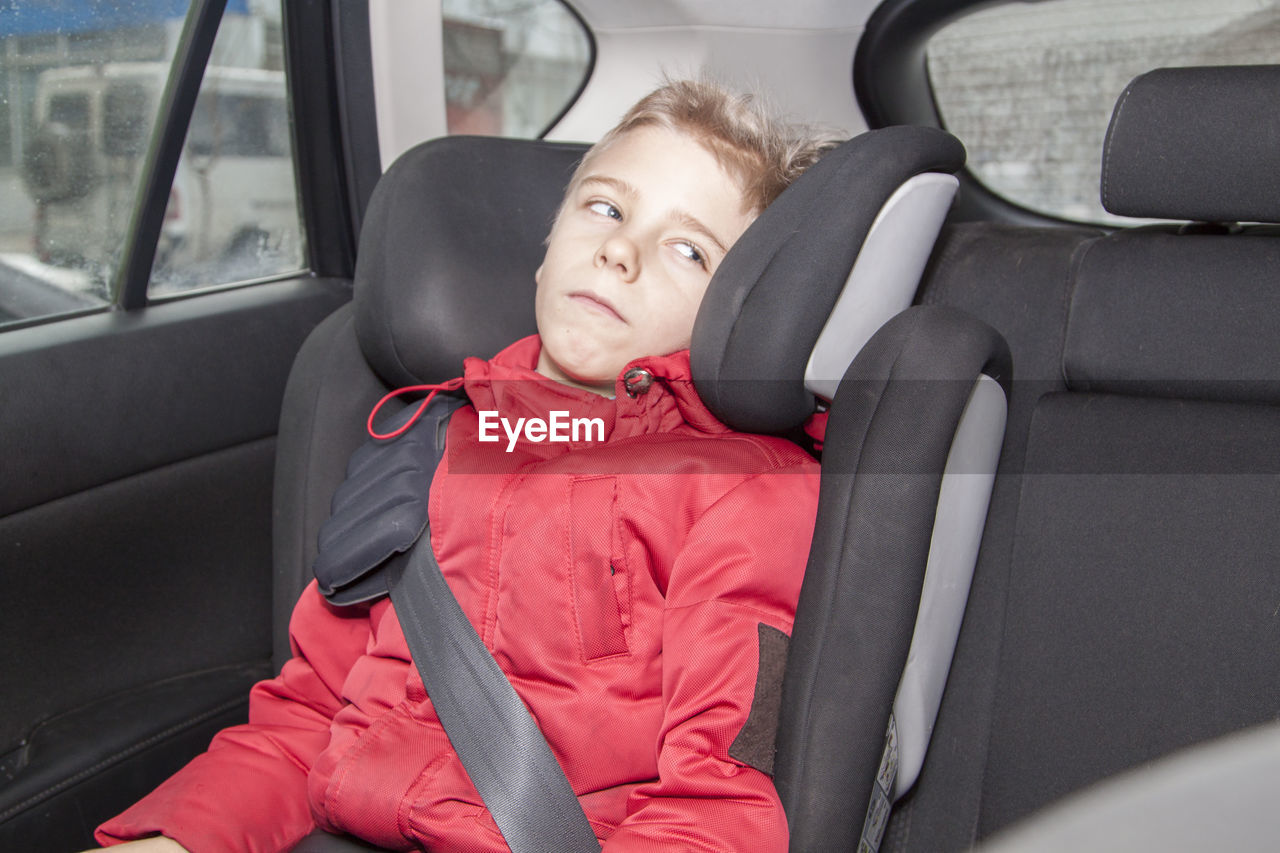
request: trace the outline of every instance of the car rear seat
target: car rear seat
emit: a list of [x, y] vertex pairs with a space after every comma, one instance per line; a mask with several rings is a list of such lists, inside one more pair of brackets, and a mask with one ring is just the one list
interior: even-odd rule
[[1136, 79], [1120, 98], [1104, 148], [1103, 205], [1116, 214], [1194, 223], [1140, 227], [1105, 236], [1078, 230], [966, 225], [949, 230], [922, 287], [919, 301], [957, 306], [991, 323], [1009, 340], [1016, 369], [1006, 445], [959, 645], [920, 782], [895, 809], [883, 850], [936, 851], [962, 849], [1070, 792], [1187, 746], [1271, 720], [1280, 714], [1280, 353], [1280, 228], [1224, 222], [1280, 223], [1280, 67], [1163, 69]]

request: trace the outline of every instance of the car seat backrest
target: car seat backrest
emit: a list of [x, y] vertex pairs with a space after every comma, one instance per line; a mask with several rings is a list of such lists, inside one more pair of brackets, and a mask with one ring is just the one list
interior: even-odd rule
[[[1066, 324], [1061, 339], [1062, 388], [1037, 397], [1025, 434], [1026, 455], [1017, 468], [1001, 472], [1018, 486], [1005, 492], [1013, 529], [1007, 549], [985, 555], [978, 571], [1003, 578], [970, 600], [957, 668], [976, 677], [993, 672], [989, 691], [948, 690], [935, 739], [964, 746], [930, 753], [917, 790], [893, 818], [888, 850], [958, 850], [1078, 788], [1190, 745], [1274, 718], [1280, 705], [1280, 646], [1275, 641], [1275, 602], [1280, 599], [1280, 525], [1280, 309], [1280, 228], [1237, 221], [1280, 221], [1280, 202], [1274, 190], [1255, 193], [1254, 182], [1274, 187], [1278, 151], [1257, 145], [1257, 138], [1280, 139], [1275, 103], [1280, 95], [1280, 67], [1163, 69], [1134, 80], [1117, 105], [1105, 146], [1102, 193], [1112, 212], [1193, 221], [1128, 229], [1079, 244], [1065, 285]], [[999, 625], [996, 644], [968, 642]]]

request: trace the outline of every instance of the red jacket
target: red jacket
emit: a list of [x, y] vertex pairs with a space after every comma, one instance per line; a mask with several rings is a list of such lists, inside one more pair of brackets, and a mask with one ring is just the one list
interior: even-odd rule
[[[464, 386], [473, 404], [451, 418], [446, 456], [430, 491], [431, 542], [445, 576], [464, 610], [538, 722], [607, 851], [662, 849], [725, 851], [785, 850], [786, 819], [769, 777], [728, 755], [752, 708], [760, 659], [761, 624], [789, 634], [817, 508], [817, 464], [799, 448], [780, 439], [731, 432], [708, 412], [691, 388], [687, 352], [633, 362], [655, 378], [645, 393], [611, 399], [549, 381], [533, 373], [540, 344], [535, 336], [516, 343], [491, 361], [467, 360]], [[249, 723], [220, 732], [208, 750], [146, 798], [98, 830], [101, 843], [163, 832], [194, 852], [285, 850], [316, 825], [357, 835], [387, 848], [483, 851], [507, 849], [437, 721], [389, 601], [341, 609], [329, 605], [311, 584], [301, 597], [290, 624], [294, 655], [278, 677], [253, 688]], [[514, 425], [518, 417], [549, 419], [551, 410], [602, 421], [604, 441], [580, 432], [578, 442], [521, 441], [510, 454], [503, 429], [497, 442], [479, 442], [480, 411], [495, 411]]]

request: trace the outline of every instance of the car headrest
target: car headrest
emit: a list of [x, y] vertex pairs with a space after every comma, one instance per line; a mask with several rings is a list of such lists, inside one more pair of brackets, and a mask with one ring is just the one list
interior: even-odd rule
[[1125, 216], [1215, 222], [1280, 222], [1280, 109], [1280, 65], [1256, 66], [1169, 68], [1154, 70], [1133, 80], [1118, 99], [1105, 140], [1102, 168], [1101, 199], [1107, 211]]
[[[389, 387], [440, 382], [459, 374], [465, 356], [488, 356], [534, 331], [534, 279], [559, 202], [585, 146], [481, 137], [448, 137], [424, 143], [403, 154], [385, 173], [372, 196], [361, 233], [354, 294], [357, 335], [369, 365]], [[920, 172], [955, 172], [964, 161], [963, 147], [953, 137], [934, 128], [896, 127], [863, 134], [835, 148], [790, 187], [751, 225], [722, 262], [699, 311], [691, 345], [695, 384], [712, 411], [731, 427], [758, 432], [785, 432], [814, 412], [815, 396], [805, 386], [806, 368], [820, 335], [842, 346], [826, 345], [840, 364], [826, 367], [838, 379], [860, 346], [858, 333], [842, 328], [824, 330], [867, 236], [885, 208], [912, 211], [912, 204], [899, 204], [903, 184]], [[868, 308], [866, 297], [844, 301], [871, 319], [868, 335], [909, 303], [950, 196], [921, 231], [927, 238], [912, 252], [883, 252], [912, 259], [906, 275], [886, 275], [877, 265], [851, 288], [860, 292], [894, 290], [883, 282], [901, 278], [893, 298]], [[897, 236], [902, 228], [888, 227], [883, 233]]]
[[[695, 385], [704, 402], [724, 423], [748, 432], [779, 433], [804, 421], [815, 409], [814, 391], [803, 381], [816, 345], [832, 338], [853, 342], [820, 379], [839, 379], [868, 336], [910, 303], [951, 196], [917, 227], [928, 239], [884, 252], [909, 265], [908, 273], [852, 276], [874, 225], [884, 222], [898, 191], [918, 175], [945, 172], [954, 190], [952, 174], [964, 164], [965, 152], [958, 140], [943, 131], [926, 127], [896, 126], [859, 134], [828, 153], [781, 194], [749, 227], [725, 258], [710, 285], [693, 330], [691, 357]], [[855, 307], [853, 320], [872, 318], [861, 330], [826, 325], [838, 305]], [[887, 297], [887, 301], [874, 302], [865, 297]]]
[[1276, 367], [1280, 362], [1280, 340], [1274, 332], [1280, 322], [1280, 288], [1276, 288], [1276, 270], [1280, 268], [1280, 236], [1266, 226], [1251, 233], [1228, 235], [1209, 233], [1177, 234], [1149, 228], [1127, 229], [1081, 246], [1075, 261], [1063, 352], [1063, 371], [1068, 387], [1078, 391], [1244, 403], [1280, 403], [1280, 384]]
[[371, 197], [360, 236], [354, 291], [357, 335], [367, 362], [389, 387], [440, 382], [460, 375], [465, 357], [491, 357], [507, 345], [536, 331], [534, 312], [535, 271], [543, 259], [545, 241], [573, 170], [587, 146], [495, 138], [454, 136], [435, 139], [408, 150], [387, 169]]

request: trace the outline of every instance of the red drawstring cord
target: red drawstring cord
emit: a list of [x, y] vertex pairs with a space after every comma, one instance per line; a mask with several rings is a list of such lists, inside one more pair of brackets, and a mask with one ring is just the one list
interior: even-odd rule
[[[396, 438], [408, 430], [415, 424], [437, 393], [455, 390], [463, 385], [463, 378], [459, 377], [443, 383], [407, 386], [394, 390], [383, 396], [373, 408], [367, 420], [367, 430], [369, 435], [375, 439], [384, 440]], [[405, 394], [424, 391], [431, 391], [418, 405], [416, 411], [406, 423], [390, 433], [380, 434], [374, 428], [375, 417], [383, 405], [392, 399]]]

